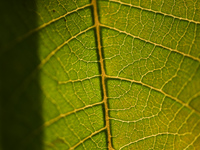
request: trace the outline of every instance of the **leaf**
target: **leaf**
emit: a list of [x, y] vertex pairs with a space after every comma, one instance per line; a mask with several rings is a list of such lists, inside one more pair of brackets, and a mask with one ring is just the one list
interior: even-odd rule
[[0, 30], [1, 36], [0, 40], [1, 82], [1, 124], [0, 149], [6, 150], [15, 149], [35, 149], [39, 150], [48, 149], [131, 149], [145, 150], [150, 149], [200, 149], [200, 36], [200, 1], [178, 0], [163, 1], [159, 0], [112, 0], [108, 1], [102, 0], [82, 0], [54, 1], [50, 0], [30, 1], [21, 0], [17, 1], [0, 1], [0, 13], [1, 17]]

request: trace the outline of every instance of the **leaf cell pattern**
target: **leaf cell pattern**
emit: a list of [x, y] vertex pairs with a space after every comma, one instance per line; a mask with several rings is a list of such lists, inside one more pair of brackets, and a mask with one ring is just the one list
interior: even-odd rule
[[61, 0], [53, 1], [38, 1], [36, 13], [38, 17], [37, 27], [31, 27], [25, 31], [17, 31], [14, 39], [7, 39], [11, 44], [3, 46], [6, 52], [37, 35], [39, 39], [38, 55], [40, 62], [24, 80], [14, 92], [17, 96], [27, 91], [33, 83], [36, 75], [40, 75], [40, 85], [37, 85], [41, 92], [44, 122], [28, 135], [26, 143], [33, 142], [42, 130], [44, 134], [44, 149], [53, 149], [57, 150], [68, 149], [120, 149], [141, 149], [145, 150], [156, 149], [200, 149], [200, 43], [200, 0], [107, 0], [73, 0], [65, 1]]

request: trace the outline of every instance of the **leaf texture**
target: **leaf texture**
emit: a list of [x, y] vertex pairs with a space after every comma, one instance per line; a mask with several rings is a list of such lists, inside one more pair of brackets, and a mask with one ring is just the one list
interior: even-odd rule
[[143, 150], [157, 149], [176, 150], [186, 149], [191, 150], [200, 150], [200, 140], [200, 0], [97, 0], [69, 0], [65, 1], [61, 0], [55, 1], [51, 0], [29, 1], [21, 0], [16, 2], [12, 0], [8, 2], [0, 2], [2, 8], [0, 13], [3, 21], [0, 26], [0, 31], [2, 35], [0, 42], [1, 54], [0, 53], [1, 65], [1, 130], [0, 145], [2, 149], [35, 149], [39, 150], [48, 149], [56, 150], [77, 149], [103, 149], [130, 150], [134, 149]]

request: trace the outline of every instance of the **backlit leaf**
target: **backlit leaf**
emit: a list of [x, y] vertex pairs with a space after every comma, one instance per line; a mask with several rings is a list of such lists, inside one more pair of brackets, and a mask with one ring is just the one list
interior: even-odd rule
[[0, 31], [1, 35], [0, 40], [1, 88], [1, 123], [0, 150], [37, 150], [96, 149], [107, 149], [126, 150], [130, 149], [147, 150], [153, 149], [180, 150], [184, 149], [193, 150], [200, 150], [200, 12], [200, 0], [194, 0], [83, 0], [61, 0], [57, 1], [49, 0], [20, 0], [0, 1]]

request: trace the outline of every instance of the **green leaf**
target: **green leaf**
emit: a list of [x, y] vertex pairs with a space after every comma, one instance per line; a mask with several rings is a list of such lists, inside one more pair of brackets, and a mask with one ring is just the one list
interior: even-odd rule
[[70, 0], [66, 1], [40, 0], [31, 1], [23, 0], [0, 1], [0, 14], [1, 18], [0, 29], [0, 68], [1, 72], [0, 89], [1, 108], [0, 137], [0, 150], [34, 150], [99, 149], [136, 149], [140, 150], [157, 149], [196, 150], [200, 149], [200, 12], [200, 0], [112, 0], [108, 1], [104, 0]]

